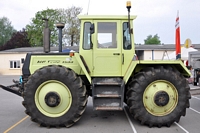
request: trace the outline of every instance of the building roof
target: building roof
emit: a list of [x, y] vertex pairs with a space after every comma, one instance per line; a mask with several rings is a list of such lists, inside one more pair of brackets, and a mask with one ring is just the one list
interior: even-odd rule
[[[135, 49], [138, 50], [159, 50], [157, 51], [161, 50], [163, 51], [164, 50], [175, 51], [176, 47], [175, 44], [167, 44], [163, 45], [135, 45]], [[193, 48], [198, 49], [196, 50], [200, 50], [200, 44], [193, 44]]]
[[[166, 44], [164, 45], [135, 45], [135, 49], [138, 50], [150, 50], [165, 51], [165, 50], [168, 51], [175, 51], [175, 45], [173, 44]], [[43, 47], [23, 47], [21, 48], [10, 49], [8, 50], [0, 51], [0, 54], [7, 53], [25, 53], [32, 52], [36, 53], [43, 52]], [[79, 46], [66, 46], [61, 49], [63, 50], [69, 49], [72, 50], [77, 51], [79, 50]], [[51, 47], [50, 50], [52, 52], [54, 52], [59, 51], [59, 47]], [[200, 44], [193, 44], [193, 47], [198, 50], [200, 51]]]
[[[1, 54], [6, 53], [28, 53], [29, 52], [40, 53], [44, 51], [43, 48], [44, 47], [23, 47], [19, 48], [11, 49], [8, 50], [0, 51], [0, 54], [3, 53]], [[71, 50], [78, 51], [79, 48], [76, 46], [73, 46], [69, 47], [63, 47], [62, 50], [70, 49]], [[52, 52], [54, 52], [59, 51], [59, 47], [51, 47], [50, 50]]]

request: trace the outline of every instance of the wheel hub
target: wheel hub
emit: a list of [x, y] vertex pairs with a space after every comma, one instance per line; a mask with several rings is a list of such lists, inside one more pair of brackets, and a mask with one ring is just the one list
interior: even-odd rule
[[59, 105], [60, 103], [60, 96], [55, 92], [50, 92], [46, 94], [45, 99], [45, 103], [50, 107], [55, 107]]
[[154, 97], [154, 101], [156, 104], [157, 105], [162, 107], [163, 106], [167, 105], [169, 101], [169, 97], [168, 93], [167, 93], [164, 91], [160, 91], [156, 93]]

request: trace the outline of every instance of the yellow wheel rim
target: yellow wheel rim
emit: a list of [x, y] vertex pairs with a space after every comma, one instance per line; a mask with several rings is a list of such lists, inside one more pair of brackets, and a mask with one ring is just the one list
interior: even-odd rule
[[[72, 102], [72, 98], [71, 93], [67, 86], [61, 82], [60, 82], [56, 80], [50, 80], [41, 84], [37, 89], [35, 95], [35, 102], [36, 106], [41, 113], [47, 116], [52, 117], [58, 117], [63, 115], [70, 109]], [[59, 96], [59, 104], [54, 107], [49, 106], [45, 101], [45, 99], [49, 93], [51, 93], [52, 92]]]
[[[178, 103], [178, 94], [177, 90], [175, 86], [169, 82], [165, 80], [156, 80], [147, 86], [144, 92], [143, 97], [143, 103], [147, 111], [151, 114], [155, 116], [164, 116], [170, 114], [176, 107]], [[162, 100], [163, 97], [158, 95], [161, 92], [165, 94], [165, 97], [168, 97], [168, 99], [166, 103], [162, 106], [158, 105], [158, 104], [155, 99], [158, 97]]]

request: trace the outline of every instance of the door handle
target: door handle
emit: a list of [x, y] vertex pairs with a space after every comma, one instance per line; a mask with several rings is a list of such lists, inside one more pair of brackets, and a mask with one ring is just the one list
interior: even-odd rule
[[113, 55], [120, 55], [120, 53], [113, 53]]
[[122, 54], [122, 64], [124, 64], [124, 54]]

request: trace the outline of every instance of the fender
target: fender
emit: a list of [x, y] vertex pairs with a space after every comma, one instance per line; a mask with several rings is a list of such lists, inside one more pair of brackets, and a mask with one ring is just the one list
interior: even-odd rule
[[157, 65], [168, 65], [176, 69], [183, 75], [186, 77], [190, 77], [191, 75], [190, 71], [188, 70], [181, 60], [159, 60], [161, 61], [157, 60], [135, 60], [133, 59], [130, 63], [130, 64], [124, 76], [123, 80], [124, 80], [126, 84], [133, 73], [135, 70], [135, 72], [139, 72], [142, 69], [149, 66], [149, 67], [153, 67]]
[[131, 61], [127, 70], [123, 78], [123, 80], [125, 81], [125, 85], [127, 83], [129, 79], [136, 67], [139, 62], [139, 60], [133, 60], [135, 61]]
[[78, 63], [83, 71], [91, 85], [91, 77], [86, 69], [86, 67], [83, 63], [83, 61], [82, 61], [79, 53], [74, 53], [74, 55]]

